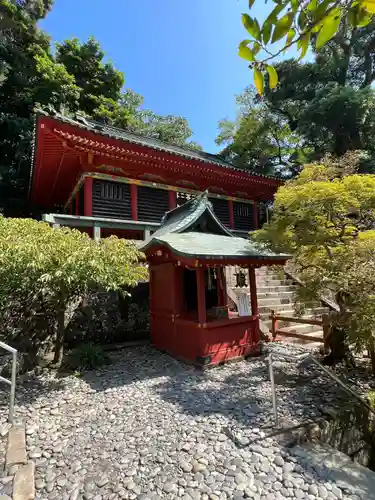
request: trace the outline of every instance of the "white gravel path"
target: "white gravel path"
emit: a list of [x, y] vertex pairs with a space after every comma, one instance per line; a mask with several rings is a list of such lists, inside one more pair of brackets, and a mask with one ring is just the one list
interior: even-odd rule
[[[37, 500], [81, 500], [150, 499], [218, 500], [247, 498], [270, 500], [289, 498], [306, 499], [359, 499], [348, 490], [342, 490], [314, 472], [271, 438], [266, 438], [272, 424], [272, 409], [267, 367], [263, 357], [226, 365], [202, 373], [148, 347], [127, 349], [117, 354], [112, 365], [79, 377], [70, 376], [58, 378], [49, 371], [18, 388], [17, 415], [25, 420], [27, 427], [27, 443], [29, 455], [36, 463]], [[311, 366], [298, 370], [289, 363], [276, 362], [276, 374], [281, 415], [299, 423], [319, 413], [315, 404], [332, 401], [337, 395], [336, 389]], [[8, 493], [5, 485], [0, 495]]]

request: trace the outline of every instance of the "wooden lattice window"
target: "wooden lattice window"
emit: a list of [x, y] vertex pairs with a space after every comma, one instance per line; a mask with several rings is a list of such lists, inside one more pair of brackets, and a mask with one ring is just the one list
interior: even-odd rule
[[241, 202], [236, 202], [236, 200], [233, 204], [234, 222], [235, 230], [244, 231], [250, 231], [254, 229], [253, 212], [253, 204]]
[[155, 222], [160, 223], [162, 218], [169, 209], [169, 198], [168, 191], [163, 189], [143, 186], [138, 186], [138, 220], [142, 221]]
[[116, 200], [120, 200], [124, 199], [124, 189], [122, 184], [118, 183], [113, 183], [107, 182], [101, 184], [101, 197], [104, 199]]
[[93, 190], [93, 197], [92, 201], [93, 205], [93, 216], [99, 217], [112, 218], [131, 220], [131, 203], [130, 186], [125, 183], [114, 182], [94, 179]]

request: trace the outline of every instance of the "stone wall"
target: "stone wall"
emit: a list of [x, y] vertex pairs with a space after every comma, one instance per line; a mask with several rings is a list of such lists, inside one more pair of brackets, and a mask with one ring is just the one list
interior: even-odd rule
[[137, 287], [130, 290], [131, 296], [129, 297], [124, 294], [115, 292], [90, 292], [82, 305], [76, 311], [66, 331], [66, 343], [70, 349], [82, 343], [91, 342], [102, 344], [119, 343], [149, 338], [149, 294], [148, 283], [140, 283]]

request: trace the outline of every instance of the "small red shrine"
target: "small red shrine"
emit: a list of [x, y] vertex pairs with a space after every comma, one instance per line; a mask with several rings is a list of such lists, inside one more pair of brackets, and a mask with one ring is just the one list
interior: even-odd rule
[[[232, 358], [256, 355], [260, 353], [259, 319], [256, 289], [255, 268], [267, 265], [284, 265], [289, 256], [272, 253], [249, 239], [234, 236], [217, 218], [208, 199], [208, 193], [204, 192], [181, 206], [166, 213], [159, 228], [141, 248], [146, 255], [149, 263], [150, 279], [150, 320], [151, 338], [154, 346], [176, 357], [198, 365], [218, 364]], [[234, 318], [230, 318], [227, 305], [225, 269], [229, 264], [248, 269], [249, 276], [251, 311], [248, 315]]]

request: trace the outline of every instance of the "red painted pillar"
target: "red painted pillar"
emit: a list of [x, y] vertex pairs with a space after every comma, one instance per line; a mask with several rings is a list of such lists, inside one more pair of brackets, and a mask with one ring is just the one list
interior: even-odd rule
[[255, 268], [250, 267], [249, 270], [249, 284], [250, 288], [251, 310], [253, 316], [254, 316], [259, 314], [257, 296], [256, 283]]
[[258, 229], [259, 228], [258, 213], [258, 205], [254, 200], [253, 207], [253, 220], [254, 230]]
[[153, 270], [151, 265], [149, 265], [149, 315], [151, 342], [154, 343], [154, 337], [153, 339], [154, 331], [154, 297], [155, 277], [155, 273]]
[[230, 225], [231, 229], [235, 229], [234, 218], [233, 202], [232, 200], [228, 200], [229, 213]]
[[90, 177], [85, 177], [84, 182], [84, 216], [92, 216], [92, 199], [93, 183], [93, 179]]
[[76, 193], [75, 198], [75, 215], [80, 215], [79, 212], [79, 189]]
[[250, 288], [251, 306], [252, 316], [256, 316], [250, 339], [252, 346], [251, 348], [254, 354], [260, 352], [260, 336], [259, 313], [257, 297], [256, 282], [255, 268], [249, 267], [249, 282]]
[[135, 184], [131, 184], [130, 186], [131, 200], [131, 212], [132, 220], [138, 221], [138, 186]]
[[169, 201], [169, 210], [175, 209], [177, 205], [176, 192], [172, 190], [170, 190], [168, 191]]
[[206, 324], [206, 311], [205, 288], [205, 281], [204, 268], [201, 267], [196, 270], [197, 282], [197, 291], [198, 313], [198, 320], [200, 325]]

